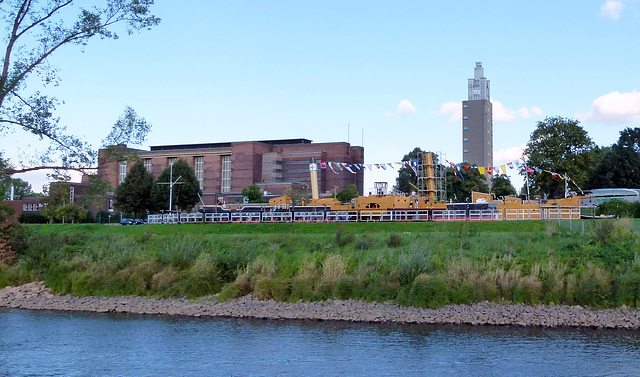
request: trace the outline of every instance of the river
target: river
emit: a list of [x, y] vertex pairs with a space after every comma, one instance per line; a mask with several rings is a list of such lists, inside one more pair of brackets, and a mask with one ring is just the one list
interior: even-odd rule
[[328, 376], [337, 375], [360, 376], [423, 376], [427, 375], [494, 376], [640, 376], [640, 331], [615, 330], [555, 329], [516, 327], [408, 325], [395, 325], [310, 321], [270, 321], [260, 320], [77, 313], [0, 309], [0, 376], [15, 376]]

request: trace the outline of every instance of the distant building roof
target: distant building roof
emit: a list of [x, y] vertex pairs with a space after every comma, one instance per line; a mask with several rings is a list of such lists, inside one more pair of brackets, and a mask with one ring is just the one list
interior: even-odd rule
[[[168, 145], [160, 146], [151, 146], [149, 151], [161, 151], [180, 150], [203, 149], [230, 148], [233, 143], [243, 143], [242, 142], [229, 142], [211, 143], [189, 144]], [[247, 141], [243, 142], [254, 142], [263, 143], [271, 145], [281, 145], [304, 144], [311, 144], [312, 140], [300, 138], [298, 139], [283, 139], [269, 140]]]

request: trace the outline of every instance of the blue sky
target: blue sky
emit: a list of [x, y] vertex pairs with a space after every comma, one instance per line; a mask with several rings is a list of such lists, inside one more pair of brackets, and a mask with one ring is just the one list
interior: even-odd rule
[[[182, 2], [157, 0], [154, 12], [163, 22], [152, 30], [113, 40], [93, 40], [83, 49], [69, 45], [47, 62], [59, 70], [60, 85], [44, 87], [33, 79], [30, 87], [65, 100], [57, 109], [68, 130], [98, 146], [128, 104], [154, 125], [145, 146], [171, 144], [289, 138], [307, 138], [317, 142], [347, 141], [365, 147], [365, 163], [395, 162], [415, 147], [444, 153], [447, 161], [462, 162], [461, 102], [467, 98], [467, 79], [473, 77], [475, 62], [481, 61], [490, 82], [494, 114], [494, 161], [496, 165], [518, 158], [537, 122], [550, 115], [577, 118], [598, 146], [615, 143], [622, 128], [640, 126], [640, 48], [640, 0], [602, 1], [467, 1], [445, 2], [409, 1], [196, 1]], [[7, 157], [17, 160], [17, 143], [25, 143], [25, 134], [8, 135], [2, 145]], [[376, 181], [396, 181], [394, 172], [373, 172], [365, 174], [365, 191]], [[30, 182], [36, 192], [41, 190], [42, 173], [18, 176]], [[515, 187], [521, 187], [522, 178], [513, 177]], [[29, 151], [38, 148], [36, 140], [29, 142]]]

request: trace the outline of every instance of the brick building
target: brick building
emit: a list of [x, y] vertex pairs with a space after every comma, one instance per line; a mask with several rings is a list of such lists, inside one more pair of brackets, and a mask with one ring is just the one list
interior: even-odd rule
[[[133, 153], [143, 160], [146, 168], [156, 178], [174, 161], [181, 158], [193, 167], [203, 193], [202, 197], [205, 204], [214, 204], [219, 201], [231, 202], [242, 198], [241, 192], [243, 188], [253, 184], [259, 185], [268, 196], [278, 196], [283, 194], [287, 188], [293, 185], [310, 183], [309, 165], [310, 159], [343, 163], [360, 164], [364, 163], [364, 148], [343, 142], [323, 143], [313, 143], [307, 139], [284, 139], [276, 140], [152, 146], [149, 151], [130, 149], [124, 145], [116, 146], [119, 151]], [[363, 170], [358, 170], [355, 175], [345, 171], [335, 175], [330, 169], [321, 169], [318, 175], [319, 193], [338, 192], [350, 184], [356, 184], [361, 195], [363, 191], [364, 177]], [[99, 153], [98, 172], [115, 187], [124, 180], [129, 169], [133, 162], [124, 160], [118, 162], [118, 153], [110, 155], [107, 149], [101, 149]]]

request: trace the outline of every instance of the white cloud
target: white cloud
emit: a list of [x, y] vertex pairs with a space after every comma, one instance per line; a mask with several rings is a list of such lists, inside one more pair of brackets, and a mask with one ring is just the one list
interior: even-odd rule
[[405, 116], [411, 113], [413, 113], [417, 110], [415, 106], [411, 104], [412, 103], [408, 100], [401, 100], [396, 110], [396, 115], [401, 116]]
[[634, 121], [640, 120], [640, 93], [635, 90], [632, 92], [626, 92], [622, 93], [617, 91], [603, 95], [594, 100], [589, 111], [584, 117], [584, 121], [600, 122], [610, 124], [622, 124]]
[[508, 109], [500, 102], [492, 98], [491, 100], [493, 108], [493, 120], [497, 122], [508, 122], [517, 118], [529, 119], [532, 115], [540, 117], [543, 113], [542, 109], [536, 106], [532, 106], [531, 108], [523, 107], [517, 110]]
[[400, 117], [404, 117], [408, 115], [417, 111], [416, 107], [408, 100], [401, 100], [396, 109], [395, 114], [394, 113], [393, 111], [389, 111], [389, 110], [385, 112], [385, 117], [389, 118], [395, 115]]
[[462, 119], [462, 104], [459, 102], [447, 102], [442, 104], [439, 113], [442, 114], [452, 114], [448, 121], [456, 122], [460, 122]]
[[602, 17], [608, 18], [614, 21], [619, 20], [621, 12], [624, 7], [623, 1], [613, 0], [608, 0], [602, 5], [600, 9]]
[[494, 156], [493, 156], [495, 164], [502, 164], [520, 159], [522, 157], [524, 149], [525, 149], [526, 145], [520, 145], [522, 146], [517, 146], [505, 149], [502, 149], [494, 152]]
[[[527, 119], [533, 116], [540, 117], [543, 113], [542, 109], [536, 106], [533, 106], [529, 108], [525, 107], [515, 110], [505, 108], [501, 102], [491, 99], [493, 111], [493, 120], [499, 122], [508, 122], [517, 118], [523, 118]], [[451, 114], [449, 121], [454, 122], [460, 122], [462, 119], [462, 107], [460, 102], [447, 102], [442, 104], [438, 114]], [[436, 114], [433, 111], [429, 114]]]

